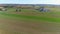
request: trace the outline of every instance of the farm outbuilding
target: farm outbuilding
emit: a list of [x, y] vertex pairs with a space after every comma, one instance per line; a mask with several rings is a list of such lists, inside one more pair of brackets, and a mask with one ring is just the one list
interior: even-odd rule
[[41, 7], [36, 9], [37, 10], [40, 12], [46, 12], [51, 11], [49, 9], [44, 7]]
[[0, 11], [6, 11], [7, 9], [3, 7], [0, 7]]

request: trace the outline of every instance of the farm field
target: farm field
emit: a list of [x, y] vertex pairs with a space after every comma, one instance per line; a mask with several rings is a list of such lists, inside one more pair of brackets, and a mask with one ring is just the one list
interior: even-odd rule
[[[13, 8], [9, 8], [8, 11], [5, 12], [5, 11], [0, 11], [0, 32], [1, 34], [47, 34], [50, 33], [50, 34], [56, 34], [60, 32], [60, 12], [59, 11], [58, 12], [56, 8], [53, 8], [54, 9], [56, 9], [50, 12], [50, 11], [49, 12], [39, 12], [39, 11], [33, 9], [22, 9], [22, 11], [21, 12], [15, 12], [15, 9]], [[48, 32], [48, 33], [47, 33]], [[54, 32], [54, 33], [53, 33]]]

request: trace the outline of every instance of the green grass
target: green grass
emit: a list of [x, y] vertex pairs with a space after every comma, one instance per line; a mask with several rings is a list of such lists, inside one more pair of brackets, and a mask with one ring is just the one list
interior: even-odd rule
[[40, 21], [40, 20], [52, 22], [60, 22], [60, 18], [57, 18], [45, 16], [35, 16], [23, 15], [14, 14], [10, 14], [2, 12], [0, 12], [0, 15], [6, 16], [12, 18], [19, 19], [30, 20]]
[[[57, 18], [52, 15], [60, 15], [60, 14], [57, 13], [60, 13], [60, 12], [45, 12], [43, 13], [36, 10], [31, 9], [33, 10], [25, 9], [21, 9], [23, 10], [19, 13], [21, 14], [17, 14], [15, 11], [14, 13], [15, 9], [11, 8], [9, 8], [9, 10], [5, 12], [0, 12], [0, 29], [5, 30], [4, 32], [8, 32], [7, 34], [9, 33], [12, 34], [18, 34], [16, 33], [21, 34], [19, 33], [23, 32], [23, 34], [36, 34], [39, 33], [40, 34], [40, 30], [42, 33], [42, 31], [46, 32], [50, 32], [55, 31], [53, 32], [58, 31], [60, 31], [59, 28], [60, 30], [59, 24], [60, 26], [59, 22], [60, 24], [60, 17]], [[24, 13], [23, 14], [23, 12], [24, 12]], [[33, 13], [33, 14], [32, 15], [32, 13]], [[56, 23], [55, 24], [55, 22], [56, 22]], [[57, 29], [58, 29], [58, 30], [57, 31]], [[35, 32], [36, 32], [37, 33], [35, 33]], [[6, 33], [4, 33], [4, 34], [5, 34]]]

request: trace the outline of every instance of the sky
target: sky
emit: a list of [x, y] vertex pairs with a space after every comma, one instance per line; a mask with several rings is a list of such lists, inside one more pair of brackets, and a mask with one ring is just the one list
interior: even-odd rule
[[53, 4], [60, 5], [60, 0], [0, 0], [0, 4]]
[[20, 0], [0, 0], [0, 4], [20, 4]]

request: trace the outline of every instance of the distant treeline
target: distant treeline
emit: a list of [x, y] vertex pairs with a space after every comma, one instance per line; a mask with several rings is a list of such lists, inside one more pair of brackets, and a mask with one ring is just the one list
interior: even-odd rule
[[38, 6], [41, 7], [41, 6], [46, 7], [54, 7], [52, 8], [56, 7], [60, 7], [60, 5], [56, 5], [48, 4], [0, 4], [0, 6], [7, 7], [19, 7], [26, 8], [30, 8]]

